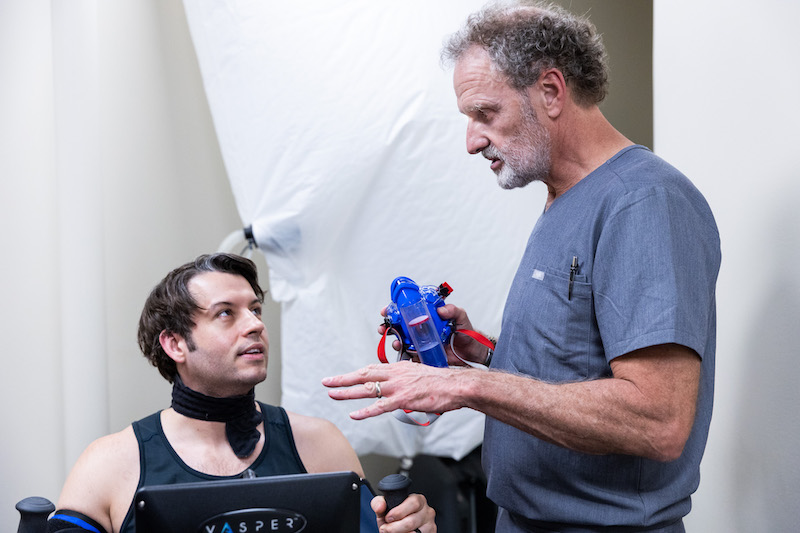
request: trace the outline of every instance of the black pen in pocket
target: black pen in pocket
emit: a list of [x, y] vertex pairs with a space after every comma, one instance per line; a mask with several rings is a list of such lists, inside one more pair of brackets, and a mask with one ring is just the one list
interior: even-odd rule
[[578, 260], [577, 256], [573, 256], [572, 262], [570, 268], [570, 272], [568, 290], [568, 300], [572, 301], [571, 300], [572, 291], [573, 287], [574, 280], [578, 267]]

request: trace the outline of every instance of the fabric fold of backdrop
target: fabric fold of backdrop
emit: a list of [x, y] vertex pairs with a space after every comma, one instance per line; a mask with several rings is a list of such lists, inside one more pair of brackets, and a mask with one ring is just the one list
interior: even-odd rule
[[527, 238], [544, 202], [543, 189], [535, 186], [512, 192], [499, 189], [485, 159], [465, 153], [465, 119], [458, 113], [452, 87], [452, 73], [439, 65], [439, 51], [446, 36], [459, 28], [468, 14], [484, 4], [473, 0], [413, 1], [391, 4], [363, 0], [331, 4], [319, 0], [302, 2], [183, 0], [221, 150], [243, 225], [252, 225], [253, 235], [269, 266], [270, 295], [281, 304], [282, 338], [282, 404], [291, 411], [327, 418], [341, 428], [358, 452], [410, 457], [420, 452], [459, 459], [482, 442], [483, 415], [468, 409], [447, 413], [426, 429], [403, 424], [389, 414], [356, 423], [347, 415], [367, 401], [334, 402], [319, 380], [377, 362], [379, 312], [389, 301], [389, 284], [401, 274], [427, 286], [447, 281], [455, 290], [447, 301], [467, 309], [474, 326], [488, 333], [498, 334], [504, 299]]

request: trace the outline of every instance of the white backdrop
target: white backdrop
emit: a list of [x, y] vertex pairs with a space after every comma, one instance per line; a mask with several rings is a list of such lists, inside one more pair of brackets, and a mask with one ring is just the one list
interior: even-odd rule
[[358, 452], [400, 456], [424, 453], [461, 458], [482, 441], [483, 415], [469, 410], [448, 413], [426, 429], [403, 424], [388, 415], [356, 423], [347, 417], [359, 402], [334, 403], [319, 382], [325, 376], [348, 372], [377, 361], [379, 310], [389, 302], [389, 283], [401, 274], [423, 284], [450, 283], [455, 293], [447, 300], [467, 308], [476, 327], [497, 334], [507, 289], [528, 234], [542, 205], [540, 188], [510, 194], [499, 189], [485, 159], [468, 156], [465, 150], [465, 122], [457, 112], [450, 72], [439, 65], [441, 42], [482, 2], [454, 0], [433, 3], [425, 0], [389, 4], [367, 0], [332, 4], [324, 1], [276, 4], [257, 0], [224, 4], [214, 1], [185, 0], [187, 15], [222, 152], [243, 222], [251, 225], [269, 266], [272, 297], [282, 303], [282, 404], [289, 410], [332, 419], [345, 433]]

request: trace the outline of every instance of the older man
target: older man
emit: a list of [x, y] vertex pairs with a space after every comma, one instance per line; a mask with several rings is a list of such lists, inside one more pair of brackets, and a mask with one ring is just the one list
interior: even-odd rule
[[[469, 18], [464, 29], [451, 38], [442, 55], [454, 63], [454, 84], [459, 110], [468, 117], [467, 151], [487, 157], [501, 187], [511, 189], [541, 180], [548, 190], [545, 209], [534, 228], [506, 302], [500, 335], [494, 351], [456, 336], [458, 355], [491, 366], [489, 372], [463, 367], [442, 369], [406, 362], [371, 367], [322, 381], [331, 389], [331, 398], [346, 399], [381, 396], [375, 403], [350, 415], [357, 420], [401, 408], [439, 413], [467, 406], [487, 414], [483, 452], [489, 496], [499, 507], [497, 531], [641, 531], [680, 532], [696, 488], [712, 410], [715, 346], [715, 285], [720, 263], [719, 237], [714, 218], [704, 198], [685, 176], [642, 146], [634, 144], [609, 123], [598, 107], [608, 91], [605, 50], [591, 22], [550, 4], [492, 5]], [[439, 313], [460, 328], [473, 329], [465, 310], [447, 304]]]

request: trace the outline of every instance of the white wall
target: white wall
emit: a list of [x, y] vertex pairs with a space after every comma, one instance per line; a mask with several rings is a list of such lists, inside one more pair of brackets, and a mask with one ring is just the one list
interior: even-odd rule
[[800, 523], [800, 385], [800, 279], [797, 274], [800, 257], [800, 161], [798, 157], [800, 119], [797, 23], [800, 18], [800, 4], [794, 1], [768, 0], [755, 4], [738, 0], [722, 3], [681, 0], [656, 0], [654, 7], [654, 97], [655, 151], [685, 172], [705, 194], [714, 210], [721, 233], [723, 259], [718, 286], [718, 340], [715, 409], [707, 451], [702, 466], [702, 480], [686, 527], [691, 532], [797, 531]]
[[49, 1], [20, 3], [0, 2], [0, 214], [0, 244], [2, 252], [0, 326], [3, 342], [0, 376], [0, 432], [0, 477], [4, 480], [0, 489], [0, 522], [7, 531], [16, 527], [14, 505], [19, 498], [43, 490], [52, 495], [57, 480], [47, 472], [61, 472], [61, 410], [54, 400], [60, 396], [59, 323], [59, 273], [50, 266], [57, 260], [58, 237], [55, 168], [52, 40]]
[[[180, 0], [0, 0], [0, 240], [2, 259], [0, 326], [3, 342], [0, 376], [0, 428], [0, 529], [14, 531], [19, 517], [13, 506], [22, 498], [36, 494], [56, 501], [65, 476], [82, 449], [93, 439], [123, 426], [169, 403], [170, 387], [142, 357], [136, 345], [136, 328], [141, 307], [150, 289], [170, 269], [202, 253], [215, 251], [226, 235], [241, 226], [219, 152]], [[279, 365], [272, 361], [269, 381], [257, 389], [260, 399], [278, 402]], [[268, 305], [266, 319], [273, 341], [279, 330], [277, 306]]]

